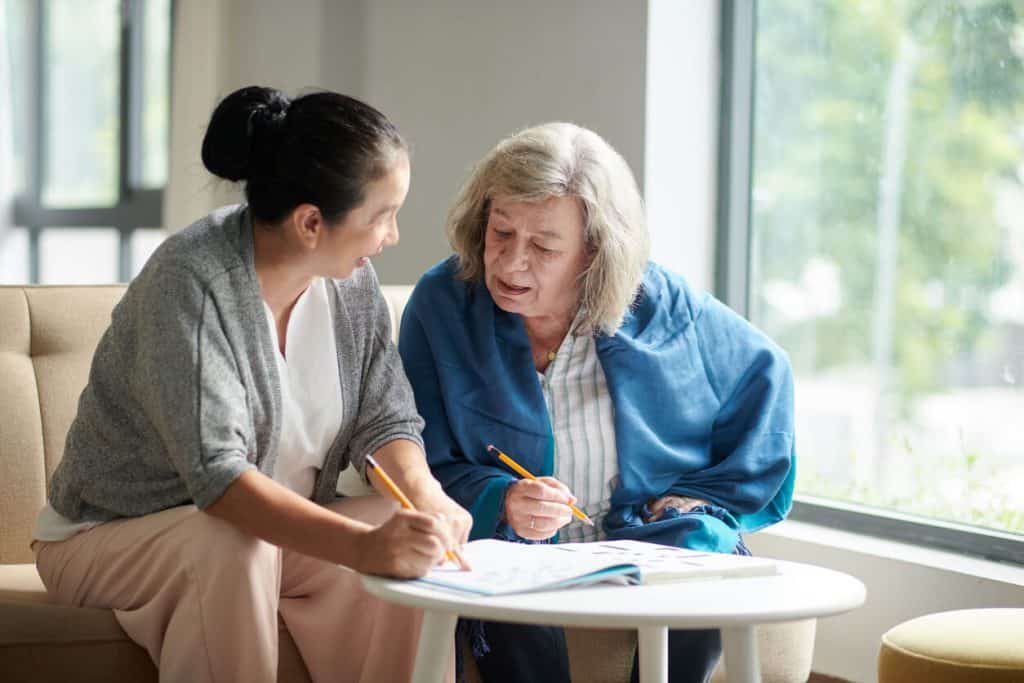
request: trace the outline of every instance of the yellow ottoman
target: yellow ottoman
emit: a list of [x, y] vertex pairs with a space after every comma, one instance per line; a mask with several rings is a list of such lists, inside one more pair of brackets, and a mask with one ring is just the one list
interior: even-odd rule
[[878, 664], [878, 683], [1021, 683], [1024, 679], [1024, 609], [975, 609], [937, 613], [910, 620], [896, 626], [883, 635]]

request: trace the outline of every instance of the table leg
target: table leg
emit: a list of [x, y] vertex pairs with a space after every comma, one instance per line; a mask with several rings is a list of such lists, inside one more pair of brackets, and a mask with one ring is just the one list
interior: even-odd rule
[[761, 683], [755, 630], [753, 625], [723, 628], [721, 630], [727, 679], [729, 683]]
[[452, 645], [457, 618], [457, 614], [443, 611], [426, 610], [423, 617], [417, 649], [412, 683], [435, 683], [443, 681], [452, 651]]
[[638, 649], [639, 679], [640, 683], [668, 683], [668, 628], [661, 626], [640, 626], [638, 630]]

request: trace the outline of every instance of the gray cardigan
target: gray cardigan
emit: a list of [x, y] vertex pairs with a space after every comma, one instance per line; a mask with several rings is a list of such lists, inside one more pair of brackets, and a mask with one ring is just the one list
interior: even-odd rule
[[[216, 501], [239, 475], [252, 468], [273, 476], [281, 423], [281, 394], [273, 347], [254, 266], [252, 229], [248, 209], [244, 205], [221, 208], [163, 242], [113, 310], [111, 324], [99, 342], [75, 418], [68, 433], [64, 455], [53, 476], [48, 500], [58, 513], [73, 521], [101, 521], [142, 515], [191, 502], [202, 509]], [[332, 306], [343, 400], [341, 427], [316, 481], [312, 500], [322, 504], [334, 499], [339, 472], [351, 461], [364, 474], [365, 455], [398, 438], [420, 443], [423, 424], [391, 338], [390, 317], [374, 271], [368, 264], [345, 280], [327, 280]]]

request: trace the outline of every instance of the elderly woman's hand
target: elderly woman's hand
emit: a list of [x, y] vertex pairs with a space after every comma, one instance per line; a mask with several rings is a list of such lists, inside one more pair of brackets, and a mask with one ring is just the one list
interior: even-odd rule
[[551, 537], [562, 527], [572, 521], [573, 517], [570, 506], [576, 502], [576, 498], [564, 484], [551, 477], [539, 477], [533, 480], [525, 479], [518, 481], [511, 486], [506, 494], [504, 511], [505, 518], [517, 535], [528, 540], [543, 540]]
[[671, 507], [682, 513], [690, 511], [694, 507], [707, 504], [706, 500], [681, 496], [670, 495], [655, 499], [647, 502], [651, 515], [644, 521], [651, 522], [658, 520], [663, 514], [666, 509]]

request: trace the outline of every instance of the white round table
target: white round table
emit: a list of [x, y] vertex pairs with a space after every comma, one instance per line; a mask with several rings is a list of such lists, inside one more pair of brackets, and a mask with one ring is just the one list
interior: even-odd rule
[[668, 678], [668, 629], [721, 629], [726, 671], [730, 682], [760, 683], [754, 625], [834, 615], [863, 605], [866, 595], [865, 586], [855, 578], [839, 572], [806, 564], [778, 561], [778, 575], [757, 577], [697, 580], [650, 586], [598, 586], [495, 597], [464, 595], [420, 583], [363, 575], [363, 586], [372, 594], [387, 601], [425, 610], [415, 664], [414, 683], [438, 683], [444, 674], [458, 616], [505, 622], [608, 628], [634, 628], [638, 630], [639, 674], [641, 683], [667, 682]]

